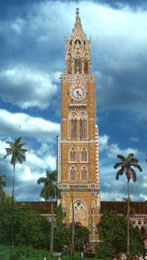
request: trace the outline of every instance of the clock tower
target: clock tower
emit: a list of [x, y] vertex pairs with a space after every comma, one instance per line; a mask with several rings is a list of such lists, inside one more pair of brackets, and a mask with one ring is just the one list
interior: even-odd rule
[[98, 238], [97, 230], [96, 226], [99, 222], [100, 218], [100, 193], [98, 151], [98, 127], [95, 120], [96, 113], [95, 94], [95, 78], [91, 71], [90, 42], [83, 31], [79, 14], [79, 10], [77, 7], [76, 12], [76, 21], [70, 40], [65, 39], [65, 73], [61, 77], [62, 112], [61, 134], [58, 138], [58, 182], [62, 196], [61, 201], [63, 209], [65, 212], [65, 222], [68, 224], [72, 222], [74, 215], [74, 221], [79, 222], [84, 226], [88, 227], [90, 231], [90, 242], [96, 242]]

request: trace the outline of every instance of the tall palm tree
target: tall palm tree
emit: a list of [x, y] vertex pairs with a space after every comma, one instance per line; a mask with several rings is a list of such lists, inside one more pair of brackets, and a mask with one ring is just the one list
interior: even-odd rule
[[56, 171], [50, 172], [51, 171], [46, 171], [46, 177], [43, 177], [39, 178], [37, 182], [38, 184], [43, 183], [44, 185], [44, 186], [39, 195], [45, 199], [45, 201], [50, 200], [51, 202], [51, 237], [50, 248], [50, 252], [51, 256], [53, 255], [54, 243], [54, 201], [59, 195], [59, 190], [57, 186], [57, 173]]
[[12, 249], [11, 254], [12, 252], [12, 257], [13, 259], [14, 251], [14, 227], [13, 223], [14, 213], [14, 200], [15, 182], [15, 173], [16, 163], [18, 162], [22, 164], [25, 160], [25, 154], [27, 151], [27, 149], [23, 149], [22, 147], [26, 144], [22, 143], [21, 138], [16, 138], [14, 142], [8, 141], [5, 143], [9, 144], [9, 147], [4, 149], [6, 149], [6, 156], [5, 154], [4, 159], [8, 156], [10, 155], [11, 157], [11, 163], [13, 167], [12, 187], [12, 229], [11, 233], [12, 245]]
[[137, 178], [135, 170], [131, 167], [134, 167], [138, 169], [138, 170], [142, 172], [142, 168], [141, 167], [138, 163], [138, 159], [134, 158], [134, 154], [132, 153], [131, 153], [126, 157], [125, 157], [122, 155], [117, 155], [117, 159], [118, 157], [120, 160], [120, 162], [115, 163], [114, 168], [114, 169], [121, 168], [117, 171], [116, 176], [116, 180], [118, 180], [120, 176], [124, 174], [125, 173], [127, 180], [128, 197], [127, 202], [128, 202], [127, 219], [127, 253], [129, 258], [130, 250], [130, 215], [130, 190], [129, 183], [131, 179], [135, 182]]

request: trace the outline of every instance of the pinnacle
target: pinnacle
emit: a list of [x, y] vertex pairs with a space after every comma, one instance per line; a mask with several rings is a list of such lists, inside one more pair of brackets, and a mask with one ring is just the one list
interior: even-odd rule
[[75, 27], [75, 31], [82, 31], [83, 33], [82, 25], [81, 24], [81, 20], [79, 14], [79, 8], [76, 8], [76, 20]]

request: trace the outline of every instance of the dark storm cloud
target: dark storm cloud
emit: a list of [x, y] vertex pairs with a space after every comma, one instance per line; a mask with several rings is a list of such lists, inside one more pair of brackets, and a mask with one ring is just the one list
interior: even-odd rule
[[[104, 73], [104, 77], [99, 81], [99, 75], [97, 78], [98, 86], [100, 83], [102, 88], [98, 89], [98, 105], [104, 108], [128, 108], [133, 111], [134, 110], [135, 112], [143, 106], [147, 109], [147, 91], [146, 87], [147, 77], [146, 69], [147, 63], [147, 57], [144, 57], [144, 61], [142, 58], [141, 63], [136, 69], [131, 68], [124, 64], [124, 68], [122, 68], [119, 70], [115, 70], [106, 67]], [[139, 59], [138, 62], [139, 64]]]
[[146, 9], [147, 8], [147, 4], [146, 0], [138, 0], [140, 1], [136, 0], [131, 1], [129, 0], [94, 0], [94, 2], [103, 4], [107, 4], [114, 8], [119, 9], [120, 9], [124, 6], [127, 5], [134, 9], [134, 10], [138, 8], [138, 7], [144, 9]]

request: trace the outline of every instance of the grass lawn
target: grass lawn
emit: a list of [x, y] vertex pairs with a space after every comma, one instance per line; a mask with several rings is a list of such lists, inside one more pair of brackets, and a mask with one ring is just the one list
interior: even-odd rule
[[[30, 247], [24, 247], [20, 246], [15, 248], [16, 260], [44, 260], [44, 257], [46, 257], [46, 260], [54, 260], [59, 259], [56, 257], [51, 258], [48, 256], [48, 252], [44, 250], [36, 250]], [[11, 248], [11, 246], [1, 245], [0, 246], [0, 260], [10, 260]], [[74, 260], [80, 260], [83, 258], [81, 258], [79, 253], [77, 253], [76, 252]], [[66, 255], [68, 256], [62, 256], [62, 260], [71, 260], [71, 256]], [[84, 260], [88, 260], [92, 259], [95, 260], [99, 260], [99, 258], [84, 258]], [[106, 260], [108, 259], [103, 259]], [[101, 260], [103, 260], [102, 258]]]

